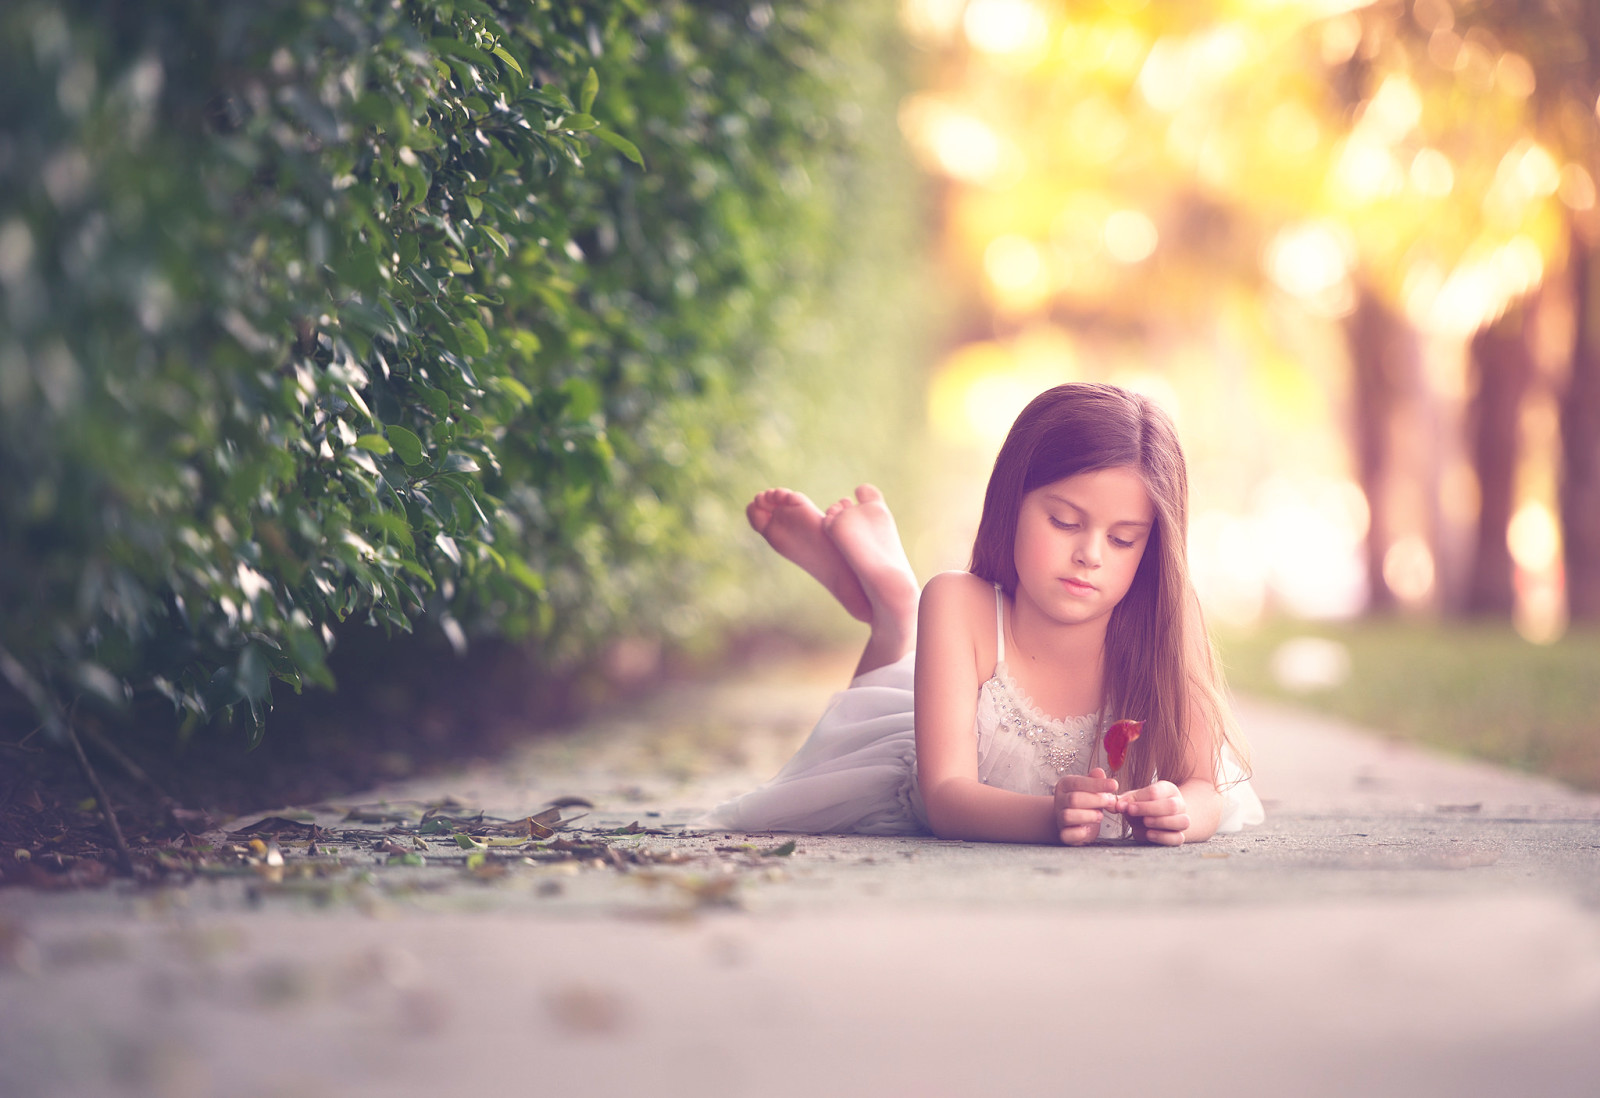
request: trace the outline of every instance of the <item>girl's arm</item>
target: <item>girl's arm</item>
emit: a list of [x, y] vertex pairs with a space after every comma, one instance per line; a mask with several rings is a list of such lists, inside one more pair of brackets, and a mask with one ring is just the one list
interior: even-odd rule
[[[918, 780], [932, 831], [941, 838], [1010, 842], [1056, 843], [1062, 840], [1054, 797], [1020, 794], [987, 786], [978, 780], [975, 716], [979, 691], [996, 656], [980, 638], [994, 635], [994, 591], [990, 585], [969, 573], [947, 572], [933, 578], [923, 589], [919, 609], [915, 688], [915, 727]], [[1108, 793], [1083, 794], [1103, 798], [1108, 806], [1114, 798]]]
[[1191, 699], [1189, 727], [1204, 734], [1189, 736], [1187, 766], [1191, 776], [1180, 784], [1160, 780], [1118, 799], [1133, 830], [1135, 838], [1162, 845], [1176, 845], [1207, 840], [1215, 833], [1223, 810], [1223, 797], [1215, 783], [1215, 755], [1212, 738], [1217, 734], [1198, 699]]

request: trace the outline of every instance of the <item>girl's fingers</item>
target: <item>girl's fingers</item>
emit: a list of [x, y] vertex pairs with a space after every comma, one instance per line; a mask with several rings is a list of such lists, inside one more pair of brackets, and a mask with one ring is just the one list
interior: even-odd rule
[[1095, 840], [1099, 834], [1099, 826], [1097, 823], [1089, 826], [1080, 826], [1064, 828], [1060, 831], [1060, 840], [1063, 845], [1085, 845]]
[[1077, 809], [1093, 809], [1097, 811], [1115, 808], [1116, 798], [1108, 793], [1079, 792], [1068, 793], [1063, 800], [1063, 807]]
[[1180, 792], [1176, 785], [1169, 781], [1161, 780], [1140, 789], [1130, 791], [1125, 795], [1126, 799], [1132, 802], [1140, 802], [1180, 796]]
[[1067, 808], [1060, 812], [1060, 821], [1063, 827], [1099, 826], [1102, 816], [1100, 810], [1078, 809]]
[[1185, 812], [1162, 817], [1145, 818], [1142, 822], [1146, 829], [1153, 832], [1158, 831], [1167, 831], [1182, 832], [1190, 826], [1190, 820]]
[[1132, 801], [1127, 803], [1125, 810], [1128, 815], [1148, 818], [1172, 815], [1186, 811], [1186, 804], [1181, 797], [1147, 801]]
[[1145, 834], [1146, 841], [1157, 845], [1180, 846], [1184, 843], [1184, 833], [1180, 830], [1173, 831], [1150, 829]]

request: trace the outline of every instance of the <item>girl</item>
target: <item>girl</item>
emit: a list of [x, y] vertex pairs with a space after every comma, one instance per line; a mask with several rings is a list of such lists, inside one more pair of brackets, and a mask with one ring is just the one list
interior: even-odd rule
[[[1240, 743], [1185, 565], [1187, 486], [1184, 460], [1171, 420], [1146, 398], [1108, 385], [1066, 384], [1035, 397], [1014, 423], [991, 473], [969, 571], [937, 575], [920, 591], [881, 493], [867, 484], [823, 513], [802, 495], [782, 488], [762, 492], [748, 507], [749, 522], [780, 552], [810, 573], [872, 631], [850, 687], [836, 697], [803, 746], [772, 782], [714, 810], [702, 823], [737, 830], [913, 834], [986, 841], [1084, 844], [1107, 835], [1177, 846], [1262, 820], [1262, 809], [1239, 760]], [[1120, 771], [1108, 775], [1101, 758], [1101, 733], [1115, 717], [1146, 722]]]

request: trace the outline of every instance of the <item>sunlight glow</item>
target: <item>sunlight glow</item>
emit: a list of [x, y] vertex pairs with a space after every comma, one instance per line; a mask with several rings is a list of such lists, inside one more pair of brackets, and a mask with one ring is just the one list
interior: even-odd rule
[[1362, 137], [1358, 130], [1345, 143], [1334, 169], [1334, 179], [1343, 197], [1356, 205], [1363, 205], [1397, 193], [1402, 187], [1405, 176], [1391, 151], [1385, 146]]
[[1524, 638], [1536, 643], [1550, 643], [1562, 636], [1567, 624], [1562, 553], [1562, 537], [1558, 518], [1546, 503], [1532, 499], [1518, 508], [1508, 527], [1507, 545], [1517, 566], [1515, 576], [1516, 600], [1513, 618], [1514, 626]]
[[965, 0], [902, 0], [899, 11], [902, 25], [911, 37], [931, 43], [935, 43], [949, 40], [961, 22]]
[[1432, 594], [1435, 586], [1435, 565], [1433, 555], [1425, 540], [1420, 535], [1408, 535], [1396, 541], [1385, 553], [1382, 572], [1385, 583], [1402, 603], [1414, 606], [1424, 604]]
[[1114, 212], [1108, 218], [1105, 225], [1104, 237], [1107, 250], [1113, 259], [1120, 263], [1131, 265], [1138, 263], [1149, 257], [1155, 250], [1159, 241], [1159, 233], [1153, 221], [1140, 211], [1128, 209]]
[[1519, 508], [1511, 520], [1507, 532], [1507, 546], [1517, 565], [1530, 571], [1538, 572], [1550, 569], [1561, 557], [1561, 538], [1559, 525], [1555, 516], [1547, 505], [1538, 501], [1530, 501]]
[[1424, 196], [1432, 198], [1443, 198], [1449, 195], [1454, 187], [1454, 170], [1449, 158], [1437, 149], [1425, 148], [1417, 153], [1412, 162], [1410, 170], [1411, 184]]
[[1500, 58], [1496, 65], [1494, 77], [1496, 84], [1505, 94], [1524, 99], [1528, 98], [1536, 91], [1537, 83], [1535, 71], [1529, 61], [1518, 53], [1506, 52]]
[[932, 96], [914, 95], [902, 102], [899, 119], [901, 130], [913, 146], [936, 168], [952, 178], [973, 184], [986, 184], [1017, 175], [1020, 170], [1020, 155], [985, 122]]
[[1277, 234], [1268, 246], [1264, 260], [1267, 273], [1275, 284], [1323, 315], [1336, 316], [1345, 315], [1354, 304], [1354, 296], [1348, 277], [1353, 263], [1354, 245], [1342, 227], [1329, 223], [1311, 222], [1286, 227]]
[[1416, 86], [1408, 77], [1396, 74], [1385, 78], [1378, 91], [1363, 107], [1355, 129], [1366, 139], [1387, 145], [1393, 145], [1403, 140], [1420, 121], [1422, 114], [1422, 101]]
[[1170, 37], [1160, 39], [1150, 49], [1138, 79], [1139, 91], [1153, 108], [1168, 113], [1175, 113], [1196, 95], [1218, 85], [1249, 58], [1251, 44], [1241, 28], [1234, 26], [1224, 26], [1182, 39]]
[[967, 344], [952, 352], [934, 374], [929, 389], [929, 421], [937, 436], [950, 444], [977, 448], [991, 454], [997, 450], [1020, 411], [1040, 392], [1074, 378], [1075, 350], [1058, 330], [1021, 338], [1010, 344], [988, 341]]
[[969, 42], [981, 52], [1000, 55], [1013, 54], [1042, 43], [1047, 30], [1044, 14], [1030, 0], [973, 0], [968, 4], [963, 20], [963, 27]]
[[1562, 202], [1570, 208], [1577, 211], [1585, 211], [1593, 208], [1596, 203], [1596, 188], [1593, 178], [1587, 170], [1580, 165], [1573, 163], [1569, 163], [1562, 168], [1558, 194]]
[[1202, 512], [1191, 522], [1189, 556], [1196, 589], [1208, 613], [1233, 624], [1251, 624], [1273, 606], [1300, 617], [1329, 619], [1355, 617], [1364, 605], [1367, 588], [1361, 547], [1370, 520], [1365, 499], [1356, 484], [1340, 478], [1272, 476], [1258, 486], [1247, 514], [1234, 514], [1214, 508]]
[[1520, 225], [1529, 205], [1557, 192], [1562, 182], [1561, 169], [1554, 157], [1539, 144], [1530, 140], [1519, 142], [1503, 156], [1496, 170], [1495, 177], [1483, 199], [1483, 208], [1488, 216], [1510, 226]]
[[984, 252], [984, 270], [993, 286], [1004, 293], [1021, 293], [1036, 285], [1044, 273], [1044, 264], [1038, 248], [1026, 238], [1007, 234], [992, 241]]
[[1511, 302], [1536, 287], [1543, 278], [1545, 265], [1542, 253], [1532, 238], [1520, 234], [1487, 254], [1465, 260], [1441, 281], [1432, 265], [1420, 265], [1407, 275], [1405, 294], [1407, 315], [1417, 324], [1435, 333], [1466, 338], [1501, 315]]
[[1068, 116], [1067, 137], [1085, 160], [1091, 163], [1108, 163], [1121, 152], [1127, 140], [1128, 125], [1120, 111], [1104, 95], [1095, 95], [1084, 99], [1074, 107]]

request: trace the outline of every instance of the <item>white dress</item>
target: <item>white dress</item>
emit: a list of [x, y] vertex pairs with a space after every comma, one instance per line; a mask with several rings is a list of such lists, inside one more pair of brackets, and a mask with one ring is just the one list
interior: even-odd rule
[[[761, 787], [721, 805], [696, 822], [698, 826], [731, 830], [882, 835], [927, 834], [929, 827], [916, 779], [914, 731], [914, 652], [898, 661], [856, 677], [847, 689], [835, 695], [804, 744], [775, 777]], [[1044, 715], [1014, 683], [1005, 660], [1003, 595], [997, 586], [997, 663], [992, 676], [981, 685], [975, 715], [979, 781], [1023, 794], [1050, 795], [1062, 774], [1085, 774], [1099, 761], [1100, 737], [1110, 719], [1099, 713], [1057, 720]], [[1235, 831], [1264, 819], [1260, 802], [1232, 754], [1224, 757], [1219, 782], [1226, 802], [1219, 832]], [[1119, 815], [1106, 813], [1101, 837], [1117, 837], [1124, 833]]]

